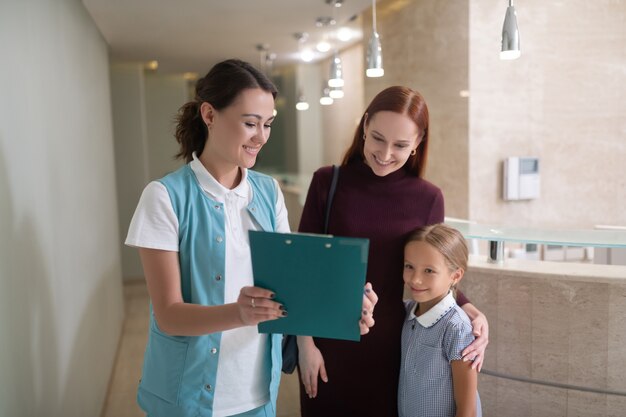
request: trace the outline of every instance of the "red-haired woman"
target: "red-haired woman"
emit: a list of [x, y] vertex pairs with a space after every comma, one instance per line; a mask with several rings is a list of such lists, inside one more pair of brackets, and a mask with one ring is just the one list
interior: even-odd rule
[[[442, 222], [444, 218], [444, 202], [441, 190], [423, 178], [429, 142], [429, 114], [425, 100], [418, 92], [407, 87], [395, 86], [381, 91], [367, 107], [356, 130], [353, 141], [343, 159], [328, 225], [328, 233], [335, 235], [368, 238], [370, 242], [367, 282], [371, 282], [379, 298], [374, 316], [376, 323], [369, 335], [358, 343], [353, 342], [309, 337], [298, 337], [300, 352], [299, 371], [302, 384], [300, 388], [302, 417], [360, 416], [397, 417], [397, 393], [400, 363], [401, 332], [405, 315], [403, 300], [403, 244], [409, 232], [419, 227]], [[324, 167], [315, 172], [308, 193], [299, 228], [300, 232], [322, 233], [324, 225], [326, 201], [332, 177], [332, 167]], [[476, 340], [464, 350], [464, 360], [474, 360], [473, 366], [480, 371], [488, 338], [488, 325], [485, 316], [460, 294], [458, 302], [472, 320]]]

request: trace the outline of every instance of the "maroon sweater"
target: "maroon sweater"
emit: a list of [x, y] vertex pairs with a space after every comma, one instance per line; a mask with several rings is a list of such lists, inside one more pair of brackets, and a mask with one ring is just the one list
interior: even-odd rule
[[[403, 301], [403, 246], [408, 233], [418, 227], [444, 221], [444, 200], [440, 188], [401, 169], [384, 177], [377, 177], [365, 163], [357, 162], [340, 168], [338, 183], [330, 215], [328, 233], [338, 236], [368, 238], [370, 243], [366, 281], [371, 282], [379, 298], [374, 312], [375, 326], [358, 342], [315, 338], [315, 343], [322, 353], [329, 379], [329, 383], [319, 381], [317, 398], [313, 399], [307, 397], [302, 386], [300, 391], [302, 417], [317, 417], [350, 416], [397, 417], [397, 390], [399, 374], [401, 333], [405, 312]], [[315, 172], [308, 193], [299, 228], [299, 232], [323, 233], [326, 202], [332, 176], [332, 167], [324, 167]], [[468, 301], [460, 294], [459, 305]]]

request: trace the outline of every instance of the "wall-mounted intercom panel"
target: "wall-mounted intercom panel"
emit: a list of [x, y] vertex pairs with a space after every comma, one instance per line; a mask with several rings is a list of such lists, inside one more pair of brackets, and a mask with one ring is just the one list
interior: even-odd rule
[[503, 169], [503, 199], [507, 201], [514, 200], [526, 200], [539, 198], [540, 190], [539, 159], [534, 157], [509, 157], [504, 160]]

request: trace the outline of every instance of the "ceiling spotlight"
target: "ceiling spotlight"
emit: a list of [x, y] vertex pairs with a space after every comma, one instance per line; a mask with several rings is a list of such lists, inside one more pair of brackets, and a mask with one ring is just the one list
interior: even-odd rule
[[331, 49], [331, 45], [326, 41], [321, 41], [316, 45], [316, 49], [321, 52], [327, 52]]
[[152, 71], [156, 71], [158, 69], [158, 65], [159, 65], [157, 60], [154, 60], [150, 61], [145, 64], [145, 68]]
[[331, 5], [338, 8], [343, 6], [343, 0], [326, 0], [326, 4]]
[[298, 33], [294, 33], [293, 35], [299, 43], [303, 43], [307, 41], [309, 36], [310, 35], [306, 32], [296, 32]]
[[335, 19], [331, 17], [325, 16], [321, 17], [318, 17], [315, 22], [315, 26], [318, 27], [325, 27], [331, 25], [335, 25], [336, 23]]
[[345, 27], [341, 27], [337, 32], [337, 37], [340, 41], [345, 42], [349, 41], [352, 37], [352, 32], [349, 28]]
[[314, 57], [314, 53], [310, 49], [306, 49], [301, 52], [300, 56], [303, 62], [310, 62], [312, 61]]

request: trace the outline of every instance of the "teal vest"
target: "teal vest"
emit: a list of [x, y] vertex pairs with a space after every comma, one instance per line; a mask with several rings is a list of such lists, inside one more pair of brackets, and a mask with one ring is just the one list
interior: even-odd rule
[[[221, 332], [200, 336], [171, 336], [161, 331], [150, 307], [150, 329], [144, 360], [143, 373], [138, 392], [138, 401], [141, 407], [151, 417], [212, 417], [212, 411], [220, 349]], [[159, 180], [167, 188], [179, 225], [179, 256], [182, 294], [185, 302], [204, 305], [224, 305], [225, 257], [225, 221], [223, 204], [209, 198], [203, 191], [190, 166], [186, 165]], [[276, 231], [275, 206], [277, 195], [273, 178], [248, 169], [248, 179], [253, 195], [252, 200], [247, 209], [253, 219], [266, 231]], [[270, 396], [275, 411], [282, 364], [281, 347], [282, 335], [273, 333], [269, 338], [271, 362]]]

